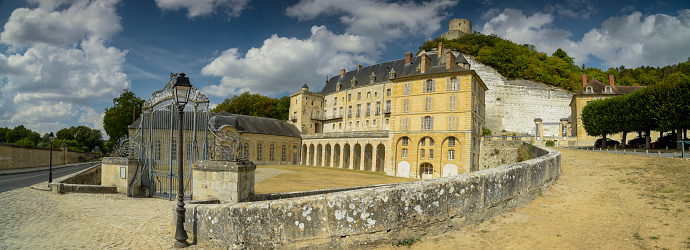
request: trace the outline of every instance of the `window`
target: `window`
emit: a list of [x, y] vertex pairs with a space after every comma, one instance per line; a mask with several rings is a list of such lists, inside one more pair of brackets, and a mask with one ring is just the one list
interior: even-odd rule
[[402, 119], [401, 130], [403, 131], [407, 131], [408, 129], [408, 124], [409, 118], [407, 117], [403, 117]]
[[342, 129], [342, 123], [339, 123], [338, 126], [339, 129]]
[[351, 118], [352, 116], [352, 106], [349, 106], [348, 117]]
[[606, 86], [604, 90], [606, 94], [607, 93], [612, 93], [611, 88], [610, 86]]
[[156, 140], [155, 143], [155, 160], [159, 161], [160, 159], [161, 161], [161, 142], [160, 140]]
[[448, 150], [448, 160], [454, 160], [454, 155], [455, 151], [453, 149], [449, 149], [451, 150]]
[[272, 143], [270, 146], [269, 156], [269, 160], [271, 161], [275, 161], [275, 147]]
[[361, 113], [361, 104], [357, 104], [357, 111], [356, 116], [359, 117], [360, 117]]
[[426, 150], [422, 149], [420, 151], [420, 159], [424, 159], [425, 157], [425, 151]]
[[371, 91], [367, 92], [367, 98], [371, 98], [371, 92], [369, 92]]
[[426, 116], [421, 118], [421, 123], [422, 121], [421, 128], [423, 130], [433, 130], [433, 117], [431, 116]]
[[433, 149], [429, 149], [428, 159], [433, 159], [433, 155], [434, 151]]
[[257, 143], [257, 147], [256, 160], [258, 161], [262, 161], [262, 145], [260, 142], [258, 145]]
[[283, 145], [281, 149], [281, 161], [287, 161], [287, 154], [286, 149], [287, 149], [285, 145]]
[[426, 97], [425, 104], [425, 111], [431, 111], [432, 109], [432, 97]]
[[348, 101], [351, 101], [351, 94], [348, 94]]
[[343, 114], [343, 107], [340, 107], [339, 110], [339, 115], [342, 116]]
[[356, 127], [359, 128], [360, 126], [360, 121], [356, 121]]
[[409, 99], [404, 99], [403, 104], [403, 113], [408, 113], [409, 111]]
[[456, 138], [454, 137], [450, 137], [448, 140], [448, 146], [451, 147], [455, 146], [456, 140]]
[[587, 86], [586, 89], [586, 93], [593, 93], [592, 88], [591, 86]]
[[420, 168], [421, 175], [422, 174], [429, 175], [433, 174], [433, 166], [429, 163], [424, 163]]
[[374, 97], [377, 97], [377, 92], [374, 92]]
[[390, 97], [391, 95], [391, 89], [387, 89], [386, 92], [387, 92], [387, 96]]
[[173, 138], [171, 145], [171, 159], [172, 161], [176, 161], [177, 159], [177, 141], [174, 139]]
[[367, 103], [366, 106], [366, 116], [370, 116], [371, 107], [371, 103]]
[[337, 98], [338, 97], [334, 98], [334, 105], [337, 105]]
[[454, 130], [455, 128], [455, 122], [456, 118], [455, 115], [449, 115], [448, 118], [448, 130]]
[[420, 146], [425, 146], [426, 137], [425, 137], [421, 139], [420, 142]]
[[379, 115], [380, 114], [381, 106], [381, 102], [377, 102], [376, 105], [376, 115]]
[[433, 146], [434, 145], [434, 141], [433, 138], [429, 138], [429, 146]]
[[457, 90], [459, 89], [458, 82], [458, 78], [454, 77], [452, 78], [447, 78], [447, 90]]
[[361, 100], [361, 92], [358, 92], [357, 99], [357, 100]]
[[389, 124], [389, 120], [388, 117], [385, 121], [386, 124]]
[[410, 93], [410, 82], [405, 82], [404, 85], [404, 93], [405, 95], [409, 95]]
[[376, 126], [377, 122], [377, 121], [375, 118], [373, 121], [373, 125]]
[[409, 138], [407, 137], [403, 137], [402, 140], [402, 146], [408, 146], [409, 140]]
[[407, 158], [407, 156], [408, 150], [406, 149], [402, 149], [402, 157], [403, 159]]
[[430, 79], [423, 82], [423, 92], [428, 93], [434, 92], [435, 90], [435, 80], [431, 79]]
[[366, 126], [369, 126], [369, 120], [366, 120], [365, 123]]
[[449, 107], [448, 105], [449, 110], [455, 110], [456, 108], [456, 96], [452, 95], [450, 96], [449, 97]]
[[386, 113], [391, 113], [391, 100], [387, 100], [386, 103]]

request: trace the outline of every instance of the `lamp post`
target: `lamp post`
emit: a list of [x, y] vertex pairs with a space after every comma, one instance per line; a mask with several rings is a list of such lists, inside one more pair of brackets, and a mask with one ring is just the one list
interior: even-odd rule
[[48, 135], [50, 143], [50, 164], [49, 179], [49, 183], [52, 183], [52, 158], [53, 146], [54, 136], [53, 132], [50, 132], [49, 137]]
[[183, 248], [190, 245], [187, 241], [188, 237], [183, 224], [185, 220], [184, 186], [183, 175], [183, 123], [184, 107], [188, 101], [192, 86], [187, 76], [186, 78], [184, 73], [180, 73], [176, 79], [175, 84], [172, 86], [178, 109], [179, 118], [178, 122], [178, 151], [177, 149], [178, 157], [178, 182], [177, 209], [176, 207], [177, 214], [176, 229], [175, 236], [176, 242], [174, 243], [174, 247], [179, 248]]

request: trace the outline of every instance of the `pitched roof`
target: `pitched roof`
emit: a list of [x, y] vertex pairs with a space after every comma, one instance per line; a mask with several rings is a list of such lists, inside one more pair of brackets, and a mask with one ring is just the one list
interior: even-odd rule
[[[237, 129], [239, 133], [247, 133], [273, 135], [292, 137], [301, 137], [298, 129], [294, 125], [272, 118], [259, 117], [244, 115], [231, 114], [224, 111], [217, 113], [209, 112], [210, 124], [219, 129], [223, 126], [232, 126]], [[169, 129], [171, 122], [170, 112], [162, 111], [155, 111], [154, 120], [151, 127], [154, 129]], [[128, 126], [129, 130], [138, 128], [141, 121], [141, 116], [134, 123]], [[193, 123], [189, 122], [185, 122], [183, 126], [185, 130], [190, 130]], [[192, 120], [192, 114], [189, 112], [185, 112], [185, 121]], [[202, 123], [206, 120], [200, 117], [197, 120], [197, 124]], [[177, 122], [173, 120], [172, 125], [173, 129], [177, 129]]]
[[[588, 82], [584, 88], [574, 93], [576, 94], [599, 95], [615, 95], [628, 94], [640, 89], [647, 87], [645, 86], [613, 86], [610, 93], [607, 93], [605, 90], [608, 85], [601, 82], [594, 78]], [[587, 93], [586, 91], [587, 87], [592, 87], [592, 93]]]
[[[336, 87], [339, 82], [341, 85], [341, 91], [352, 87], [352, 78], [356, 79], [356, 87], [362, 86], [380, 84], [391, 80], [389, 76], [391, 69], [395, 72], [396, 78], [452, 72], [469, 71], [469, 70], [457, 65], [460, 64], [469, 64], [461, 53], [456, 56], [455, 64], [448, 71], [446, 68], [445, 56], [442, 56], [440, 61], [437, 53], [427, 53], [431, 61], [431, 67], [423, 73], [421, 73], [418, 66], [420, 66], [422, 55], [413, 57], [410, 64], [405, 64], [405, 58], [367, 66], [360, 69], [347, 72], [342, 76], [338, 75], [331, 77], [327, 82], [320, 94], [325, 95], [336, 92]], [[373, 84], [371, 80], [372, 73], [374, 77]]]

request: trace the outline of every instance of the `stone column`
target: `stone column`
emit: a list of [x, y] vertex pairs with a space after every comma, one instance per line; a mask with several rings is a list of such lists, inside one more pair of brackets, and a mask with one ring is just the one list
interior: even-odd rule
[[535, 120], [534, 118], [535, 126], [535, 135], [536, 141], [541, 141], [541, 140], [543, 137], [543, 128], [542, 119], [540, 118], [536, 118]]
[[246, 201], [250, 196], [254, 195], [255, 187], [255, 173], [256, 165], [252, 162], [216, 161], [198, 161], [192, 166], [193, 181], [192, 185], [193, 195], [193, 200], [218, 200], [222, 203], [236, 203]]

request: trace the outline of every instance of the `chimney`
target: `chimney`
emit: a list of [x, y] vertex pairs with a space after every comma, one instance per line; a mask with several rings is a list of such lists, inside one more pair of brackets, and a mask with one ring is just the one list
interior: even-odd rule
[[405, 55], [405, 63], [406, 65], [411, 63], [412, 58], [413, 54], [411, 52], [407, 52]]
[[613, 88], [615, 86], [614, 77], [612, 74], [610, 75], [609, 76], [609, 83], [611, 88]]
[[586, 74], [582, 74], [582, 85], [583, 87], [582, 86], [583, 90], [586, 86], [587, 82], [587, 78]]
[[420, 72], [423, 73], [431, 67], [431, 60], [426, 53], [424, 53], [422, 54], [421, 65]]
[[441, 59], [443, 55], [442, 50], [443, 52], [443, 43], [441, 42], [439, 42], [438, 47], [438, 56], [439, 60]]
[[357, 69], [358, 71], [361, 70], [362, 66], [363, 65], [358, 65]]
[[448, 51], [446, 54], [446, 69], [449, 70], [455, 65], [456, 58], [451, 51]]
[[344, 76], [346, 71], [344, 70], [346, 69], [341, 69], [341, 70], [340, 76], [343, 77]]

